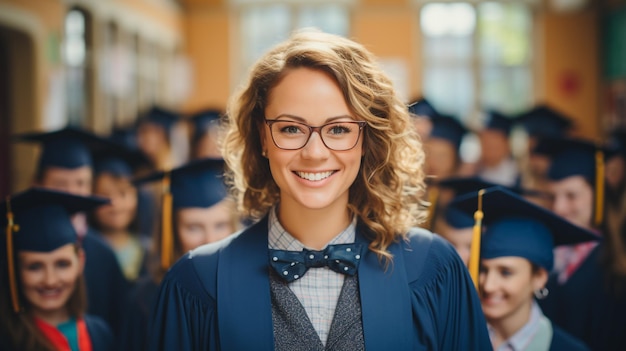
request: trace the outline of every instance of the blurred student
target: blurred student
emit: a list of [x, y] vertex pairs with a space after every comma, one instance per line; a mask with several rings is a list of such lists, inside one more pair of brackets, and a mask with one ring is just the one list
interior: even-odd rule
[[206, 109], [195, 113], [190, 118], [193, 127], [192, 130], [191, 145], [190, 150], [191, 152], [190, 159], [217, 158], [221, 158], [222, 156], [219, 145], [220, 120], [223, 115], [223, 111], [216, 109]]
[[553, 351], [581, 351], [590, 349], [572, 335], [565, 332], [551, 322], [543, 313], [535, 299], [543, 299], [549, 294], [546, 285], [553, 263], [553, 247], [587, 241], [594, 241], [599, 238], [590, 231], [572, 224], [549, 211], [525, 200], [520, 196], [501, 187], [494, 187], [458, 197], [449, 205], [472, 217], [476, 211], [483, 215], [482, 224], [477, 228], [487, 227], [480, 240], [480, 259], [478, 285], [482, 308], [488, 323], [492, 345], [496, 351], [514, 350]]
[[138, 231], [138, 192], [132, 181], [134, 177], [134, 169], [148, 162], [138, 151], [131, 150], [121, 145], [116, 144], [95, 153], [93, 194], [111, 199], [110, 203], [95, 210], [90, 217], [93, 225], [113, 248], [124, 275], [129, 282], [134, 282], [141, 276], [146, 273], [146, 257], [147, 251], [141, 241], [142, 236]]
[[[93, 161], [92, 152], [110, 146], [109, 142], [81, 129], [66, 126], [66, 128], [50, 132], [37, 132], [18, 135], [19, 140], [42, 143], [42, 147], [37, 166], [36, 175], [33, 183], [37, 186], [83, 196], [91, 195], [93, 180]], [[119, 322], [119, 303], [127, 293], [128, 283], [124, 277], [113, 250], [97, 231], [88, 226], [86, 213], [80, 212], [72, 216], [72, 222], [82, 244], [86, 256], [85, 271], [85, 276], [87, 287], [88, 312], [101, 317], [108, 323], [115, 332]]]
[[180, 115], [177, 113], [159, 106], [154, 106], [138, 118], [136, 134], [138, 147], [150, 160], [154, 170], [168, 170], [175, 166], [174, 154], [173, 150], [174, 144], [173, 131], [180, 120]]
[[574, 224], [603, 236], [605, 240], [598, 243], [592, 242], [560, 247], [555, 250], [555, 264], [554, 271], [548, 283], [548, 287], [551, 292], [550, 296], [541, 302], [544, 312], [555, 323], [570, 333], [580, 338], [594, 350], [620, 350], [626, 342], [626, 335], [623, 328], [626, 323], [626, 296], [619, 288], [626, 283], [623, 277], [612, 276], [603, 258], [611, 255], [611, 241], [606, 239], [604, 226], [605, 204], [604, 164], [610, 152], [608, 148], [587, 140], [566, 138], [550, 139], [541, 139], [535, 151], [547, 154], [552, 160], [547, 174], [549, 181], [549, 188], [552, 198], [552, 211]]
[[[163, 208], [161, 229], [155, 232], [150, 263], [150, 275], [141, 279], [130, 294], [123, 323], [122, 350], [147, 350], [146, 341], [147, 320], [156, 301], [156, 295], [160, 282], [171, 265], [185, 253], [201, 245], [221, 240], [238, 230], [240, 226], [234, 201], [228, 197], [227, 190], [223, 179], [224, 161], [220, 159], [206, 159], [193, 161], [169, 172], [160, 172], [135, 180], [140, 183], [147, 182], [170, 182], [170, 192], [164, 195], [171, 196], [171, 203]], [[172, 218], [168, 222], [165, 218]]]
[[486, 113], [487, 119], [482, 128], [477, 132], [480, 142], [481, 150], [480, 157], [476, 166], [476, 175], [481, 178], [487, 181], [506, 186], [512, 186], [519, 185], [520, 179], [520, 173], [517, 163], [512, 155], [511, 147], [509, 139], [513, 124], [513, 119], [495, 110], [488, 110]]
[[0, 349], [8, 351], [43, 351], [70, 350], [83, 351], [114, 350], [114, 338], [109, 326], [99, 317], [87, 314], [87, 308], [84, 276], [85, 256], [81, 243], [71, 221], [71, 215], [80, 211], [87, 211], [106, 202], [103, 198], [84, 197], [40, 188], [33, 188], [9, 197], [0, 204], [1, 222], [3, 228], [1, 249], [3, 258], [0, 266]]
[[426, 140], [431, 131], [433, 126], [432, 122], [432, 118], [439, 115], [439, 114], [432, 104], [425, 98], [414, 99], [413, 101], [408, 107], [409, 114], [412, 118], [413, 123], [419, 136], [421, 141]]

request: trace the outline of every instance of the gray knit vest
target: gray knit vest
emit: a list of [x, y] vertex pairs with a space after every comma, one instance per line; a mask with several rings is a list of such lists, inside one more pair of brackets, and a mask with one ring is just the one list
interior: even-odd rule
[[337, 304], [325, 348], [309, 319], [303, 306], [284, 280], [272, 271], [270, 277], [272, 311], [275, 351], [295, 351], [299, 350], [314, 351], [356, 351], [365, 349], [362, 322], [361, 308], [357, 276], [346, 276]]

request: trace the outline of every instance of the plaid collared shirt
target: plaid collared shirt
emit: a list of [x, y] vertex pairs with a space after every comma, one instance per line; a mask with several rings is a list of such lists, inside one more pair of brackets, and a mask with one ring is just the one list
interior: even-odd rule
[[[313, 326], [317, 332], [323, 344], [325, 345], [331, 325], [339, 296], [345, 279], [345, 275], [332, 271], [327, 267], [309, 269], [303, 277], [289, 284], [290, 289], [297, 297], [304, 308]], [[294, 251], [301, 251], [306, 247], [286, 231], [279, 222], [276, 213], [276, 206], [269, 213], [269, 248]], [[356, 217], [350, 225], [329, 242], [329, 244], [341, 244], [351, 243], [355, 242]]]

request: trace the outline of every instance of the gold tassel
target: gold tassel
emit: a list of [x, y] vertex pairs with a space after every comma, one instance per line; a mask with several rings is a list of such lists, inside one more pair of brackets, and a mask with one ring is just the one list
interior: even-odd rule
[[436, 186], [434, 186], [429, 189], [428, 195], [429, 207], [428, 216], [424, 227], [432, 231], [434, 230], [434, 218], [438, 200], [439, 194], [439, 188]]
[[167, 172], [162, 181], [163, 190], [162, 207], [162, 220], [161, 243], [161, 267], [165, 270], [169, 269], [173, 261], [174, 252], [173, 251], [173, 233], [172, 212], [173, 198], [170, 189], [170, 176]]
[[604, 188], [605, 172], [604, 158], [604, 154], [602, 150], [596, 150], [595, 156], [596, 168], [595, 200], [595, 213], [594, 220], [596, 227], [601, 225], [603, 221]]
[[469, 269], [470, 275], [474, 284], [476, 289], [478, 290], [479, 265], [480, 261], [480, 251], [482, 228], [482, 220], [484, 215], [482, 211], [482, 198], [485, 191], [486, 190], [482, 189], [478, 193], [478, 205], [477, 209], [474, 214], [475, 223], [473, 227], [473, 232], [470, 250]]
[[7, 211], [6, 215], [8, 223], [6, 229], [6, 238], [8, 271], [9, 285], [13, 309], [15, 313], [19, 313], [21, 309], [19, 302], [19, 298], [17, 288], [16, 274], [14, 264], [13, 235], [13, 233], [19, 231], [19, 226], [14, 224], [14, 217], [10, 203], [10, 197], [7, 197]]

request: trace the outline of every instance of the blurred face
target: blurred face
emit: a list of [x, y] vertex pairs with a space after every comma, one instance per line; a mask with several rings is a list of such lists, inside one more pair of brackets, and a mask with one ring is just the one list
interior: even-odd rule
[[137, 140], [140, 150], [154, 160], [167, 145], [167, 137], [165, 129], [162, 127], [153, 123], [142, 123], [139, 127], [137, 133]]
[[216, 131], [211, 129], [206, 133], [203, 136], [198, 142], [196, 146], [196, 158], [220, 158], [222, 157], [217, 141], [218, 136]]
[[137, 190], [127, 179], [115, 177], [107, 173], [103, 173], [96, 178], [94, 190], [94, 194], [105, 197], [110, 198], [110, 204], [98, 207], [94, 213], [99, 224], [106, 230], [127, 230], [135, 216], [137, 208]]
[[571, 176], [558, 181], [549, 182], [549, 191], [552, 197], [552, 211], [575, 224], [588, 229], [592, 226], [593, 210], [593, 202], [594, 196], [592, 188], [583, 176]]
[[74, 169], [70, 169], [55, 167], [47, 167], [44, 172], [43, 176], [38, 185], [49, 189], [66, 192], [77, 195], [88, 196], [92, 194], [92, 170], [88, 165]]
[[33, 312], [39, 316], [47, 316], [65, 312], [65, 305], [75, 288], [77, 280], [82, 273], [84, 264], [84, 257], [81, 250], [78, 253], [74, 244], [68, 244], [50, 252], [19, 251], [18, 255], [19, 263], [19, 272], [24, 296], [32, 306]]
[[440, 179], [443, 179], [454, 175], [457, 167], [457, 155], [455, 146], [445, 140], [437, 138], [430, 138], [425, 142], [426, 160], [426, 164], [427, 174], [435, 176]]
[[456, 228], [446, 225], [444, 231], [440, 232], [441, 235], [452, 244], [463, 261], [466, 266], [468, 265], [473, 232], [472, 228], [461, 228], [463, 229]]
[[[266, 150], [272, 175], [280, 190], [281, 206], [292, 208], [313, 209], [339, 209], [345, 211], [348, 200], [349, 189], [358, 174], [361, 163], [362, 149], [362, 135], [351, 150], [339, 151], [331, 150], [325, 146], [318, 132], [313, 132], [305, 146], [297, 150], [284, 150], [277, 147], [273, 142], [269, 127], [265, 125], [262, 134], [263, 146]], [[305, 123], [312, 126], [319, 126], [331, 122], [351, 122], [356, 121], [343, 97], [342, 91], [332, 78], [323, 72], [304, 68], [298, 68], [289, 71], [279, 84], [272, 89], [265, 113], [266, 119], [275, 119]], [[358, 133], [357, 129], [349, 131], [343, 128], [335, 128], [327, 134], [329, 138], [347, 133]], [[290, 128], [281, 131], [292, 136], [301, 132], [296, 128]]]
[[414, 115], [412, 119], [414, 123], [416, 130], [422, 141], [428, 140], [428, 136], [429, 136], [433, 127], [431, 120], [427, 117], [425, 117]]
[[508, 139], [506, 135], [500, 132], [488, 129], [479, 132], [479, 136], [481, 148], [481, 162], [488, 167], [493, 167], [497, 165], [509, 156], [510, 152], [510, 148]]
[[208, 208], [186, 208], [177, 211], [177, 233], [183, 252], [186, 252], [204, 244], [217, 241], [224, 238], [233, 233], [236, 229], [234, 226], [232, 204], [228, 201], [223, 201]]
[[533, 291], [542, 288], [547, 280], [547, 272], [542, 269], [533, 274], [531, 263], [527, 259], [519, 257], [508, 256], [489, 259], [482, 259], [480, 268], [479, 285], [481, 303], [484, 314], [488, 322], [492, 323], [507, 320], [515, 320], [517, 325], [523, 325], [529, 313], [533, 297]]

